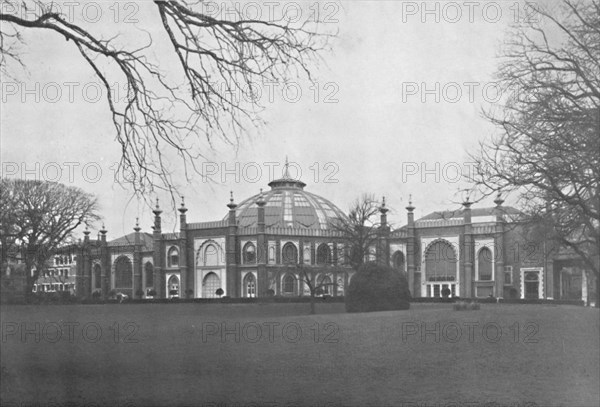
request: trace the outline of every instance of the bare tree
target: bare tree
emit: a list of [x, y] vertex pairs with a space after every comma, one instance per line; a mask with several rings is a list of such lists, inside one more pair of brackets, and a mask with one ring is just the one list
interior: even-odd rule
[[[274, 21], [247, 19], [238, 12], [238, 18], [223, 19], [211, 16], [203, 8], [204, 2], [197, 0], [154, 1], [152, 5], [160, 18], [163, 38], [153, 38], [146, 30], [139, 33], [148, 36], [147, 45], [137, 48], [119, 44], [119, 36], [104, 38], [70, 19], [57, 8], [54, 2], [4, 0], [0, 17], [0, 66], [5, 75], [9, 60], [23, 66], [24, 32], [28, 30], [45, 30], [51, 35], [61, 36], [67, 40], [65, 46], [76, 47], [82, 60], [104, 86], [117, 140], [121, 146], [122, 154], [118, 170], [119, 180], [130, 183], [138, 194], [154, 187], [173, 191], [172, 169], [169, 165], [169, 153], [176, 154], [183, 164], [186, 177], [200, 172], [195, 159], [205, 156], [204, 141], [211, 146], [216, 139], [236, 146], [242, 133], [249, 128], [264, 124], [258, 115], [262, 107], [254, 92], [267, 81], [279, 83], [305, 76], [312, 80], [310, 66], [318, 58], [318, 52], [326, 48], [330, 34], [321, 31], [318, 17], [311, 16], [296, 23], [284, 18]], [[153, 43], [165, 40], [171, 45], [171, 54], [162, 56], [177, 61], [178, 71], [166, 73], [160, 69], [165, 60], [153, 61]], [[126, 98], [119, 97], [109, 84], [123, 81], [126, 85]], [[246, 96], [240, 101], [240, 93]]]
[[368, 259], [375, 255], [375, 250], [379, 240], [379, 214], [380, 204], [372, 194], [363, 194], [351, 204], [347, 217], [340, 217], [336, 218], [330, 222], [331, 229], [338, 232], [342, 235], [346, 246], [344, 253], [340, 253], [339, 256], [345, 263], [350, 265], [355, 270]]
[[27, 275], [25, 291], [26, 298], [32, 291], [33, 285], [40, 275], [46, 268], [46, 263], [61, 245], [71, 238], [74, 230], [83, 224], [87, 225], [100, 219], [97, 213], [98, 205], [95, 197], [76, 187], [68, 187], [62, 184], [42, 181], [11, 179], [1, 178], [0, 187], [2, 191], [2, 199], [0, 203], [0, 224], [3, 253], [11, 251], [16, 247], [22, 251]]
[[530, 220], [541, 221], [553, 227], [551, 235], [559, 243], [573, 251], [596, 277], [599, 293], [600, 201], [600, 6], [599, 1], [577, 2], [565, 0], [560, 9], [550, 12], [536, 5], [539, 21], [528, 21], [517, 27], [507, 44], [498, 73], [499, 80], [509, 95], [499, 108], [486, 112], [486, 117], [501, 130], [499, 135], [482, 144], [479, 152], [472, 155], [477, 164], [478, 171], [473, 180], [485, 195], [499, 190], [517, 193], [520, 203]]
[[321, 274], [319, 279], [318, 276], [322, 271], [307, 267], [301, 264], [297, 264], [298, 273], [296, 278], [309, 289], [310, 295], [310, 314], [316, 314], [315, 304], [316, 296], [321, 295], [326, 287], [332, 287], [338, 283], [334, 281], [330, 282], [326, 282], [325, 275]]

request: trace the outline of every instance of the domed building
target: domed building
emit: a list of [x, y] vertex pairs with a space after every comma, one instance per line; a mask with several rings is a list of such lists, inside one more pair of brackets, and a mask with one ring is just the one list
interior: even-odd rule
[[[86, 230], [83, 244], [77, 248], [76, 293], [84, 298], [96, 292], [105, 297], [119, 292], [134, 297], [182, 298], [255, 297], [272, 295], [287, 296], [310, 295], [307, 277], [313, 285], [324, 285], [320, 295], [342, 296], [346, 290], [354, 272], [346, 263], [348, 251], [342, 235], [332, 225], [345, 215], [336, 205], [324, 198], [305, 190], [306, 184], [289, 176], [287, 165], [283, 177], [269, 182], [269, 189], [236, 204], [232, 194], [227, 215], [221, 220], [188, 224], [185, 203], [180, 206], [180, 232], [163, 234], [161, 226], [161, 210], [157, 202], [152, 233], [143, 233], [137, 224], [132, 234], [108, 241], [103, 227], [97, 240], [91, 240]], [[472, 203], [466, 200], [461, 207], [451, 211], [434, 212], [415, 220], [412, 202], [407, 206], [407, 224], [392, 231], [387, 223], [385, 202], [379, 209], [381, 218], [376, 241], [365, 260], [388, 264], [407, 277], [413, 297], [457, 296], [471, 298], [501, 297], [528, 299], [594, 299], [594, 280], [572, 252], [531, 235], [519, 223], [519, 211], [507, 206], [499, 196], [492, 208], [471, 208]]]
[[153, 234], [141, 233], [137, 225], [134, 233], [106, 243], [106, 231], [101, 229], [99, 241], [91, 241], [86, 234], [85, 240], [89, 248], [84, 264], [89, 262], [88, 270], [81, 270], [83, 293], [98, 291], [105, 294], [111, 290], [136, 297], [142, 296], [202, 298], [235, 297], [253, 297], [271, 295], [291, 296], [311, 295], [305, 279], [324, 287], [320, 295], [342, 296], [353, 272], [344, 262], [344, 245], [339, 232], [331, 228], [332, 222], [345, 216], [342, 210], [325, 198], [305, 190], [306, 184], [290, 177], [286, 167], [283, 177], [269, 182], [270, 190], [255, 195], [236, 205], [232, 194], [227, 215], [220, 221], [188, 223], [184, 202], [180, 208], [180, 233], [161, 233], [161, 211], [157, 201], [153, 230]]

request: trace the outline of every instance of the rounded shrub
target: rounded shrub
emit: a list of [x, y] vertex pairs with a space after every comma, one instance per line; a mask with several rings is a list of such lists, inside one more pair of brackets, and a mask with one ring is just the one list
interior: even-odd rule
[[352, 278], [345, 297], [346, 312], [365, 312], [389, 310], [404, 310], [409, 309], [410, 292], [408, 287], [408, 283], [405, 277], [390, 267], [373, 263], [366, 263], [360, 267], [357, 273]]

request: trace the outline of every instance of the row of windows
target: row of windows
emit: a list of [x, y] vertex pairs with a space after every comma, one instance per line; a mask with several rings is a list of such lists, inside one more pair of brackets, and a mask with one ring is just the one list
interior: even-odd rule
[[53, 269], [46, 271], [42, 274], [42, 277], [56, 276], [67, 277], [69, 276], [69, 271], [68, 267], [63, 269]]
[[74, 255], [68, 254], [70, 255], [56, 256], [54, 258], [54, 265], [69, 265], [75, 262], [76, 260], [76, 255]]
[[[281, 264], [297, 264], [299, 261], [298, 254], [298, 250], [294, 244], [289, 242], [283, 246]], [[332, 252], [330, 246], [327, 244], [320, 244], [317, 249], [317, 253], [316, 264], [321, 265], [328, 265], [333, 264]], [[257, 252], [256, 247], [253, 242], [249, 242], [244, 245], [242, 258], [243, 264], [255, 264], [257, 260]], [[305, 247], [304, 258], [304, 264], [310, 264], [310, 248]], [[275, 247], [269, 247], [269, 262], [275, 262]]]
[[49, 292], [66, 291], [70, 291], [75, 288], [75, 283], [54, 283], [52, 284], [34, 284], [32, 291], [35, 292]]

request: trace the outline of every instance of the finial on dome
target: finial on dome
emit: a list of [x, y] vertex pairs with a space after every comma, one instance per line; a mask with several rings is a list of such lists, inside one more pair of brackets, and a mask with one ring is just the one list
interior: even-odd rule
[[85, 236], [88, 236], [90, 233], [88, 225], [86, 223], [86, 226], [84, 232], [83, 232]]
[[103, 222], [102, 227], [100, 231], [101, 234], [103, 235], [107, 233], [107, 230], [105, 229], [105, 225]]
[[139, 217], [136, 217], [136, 223], [134, 229], [135, 232], [138, 232], [142, 229], [139, 226]]
[[289, 171], [289, 165], [288, 156], [286, 155], [284, 167], [284, 171], [283, 178], [289, 179], [290, 178]]

